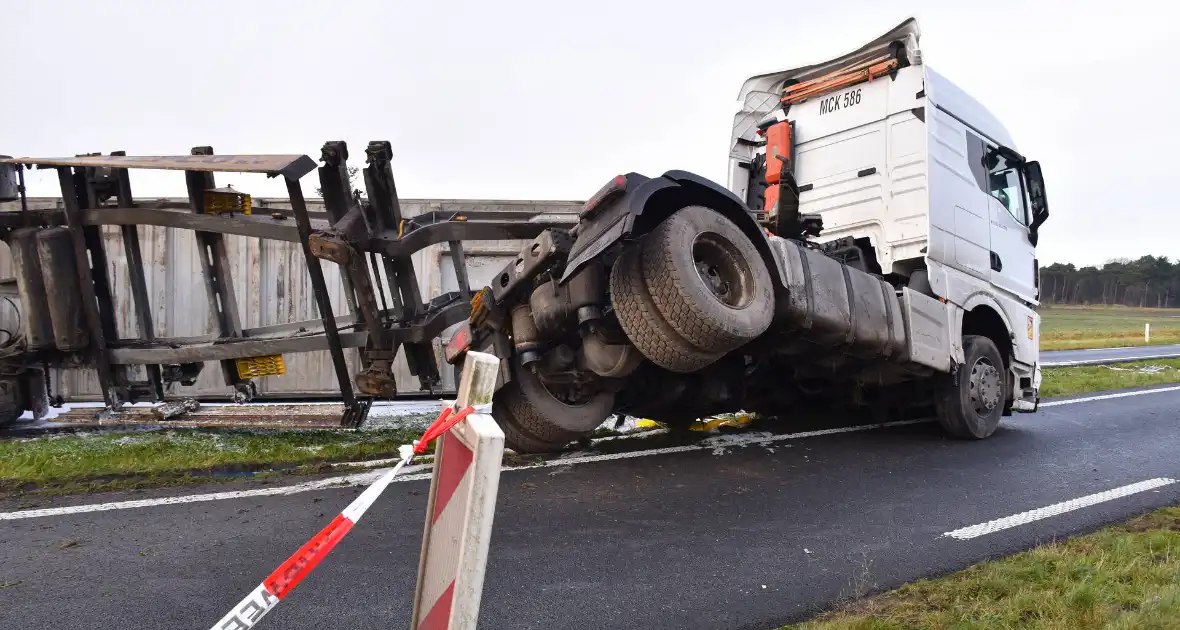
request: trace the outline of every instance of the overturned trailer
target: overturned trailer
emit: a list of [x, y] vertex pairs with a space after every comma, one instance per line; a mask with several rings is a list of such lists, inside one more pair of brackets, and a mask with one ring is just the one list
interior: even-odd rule
[[[571, 226], [569, 215], [476, 210], [450, 203], [409, 217], [403, 210], [393, 179], [388, 142], [369, 143], [363, 175], [367, 198], [352, 191], [344, 142], [325, 144], [317, 183], [323, 198], [323, 212], [310, 211], [300, 181], [317, 166], [308, 156], [215, 156], [208, 147], [196, 147], [189, 156], [141, 157], [88, 155], [70, 158], [0, 158], [0, 201], [13, 200], [14, 210], [0, 212], [0, 226], [11, 249], [20, 308], [20, 328], [0, 348], [0, 396], [5, 396], [1, 424], [29, 409], [41, 416], [48, 406], [48, 374], [58, 367], [93, 371], [108, 410], [127, 402], [163, 399], [174, 385], [193, 385], [206, 361], [220, 362], [220, 376], [236, 401], [248, 401], [258, 395], [258, 379], [284, 371], [283, 355], [327, 352], [346, 411], [342, 420], [352, 426], [362, 421], [370, 400], [400, 395], [391, 370], [394, 357], [401, 355], [423, 391], [438, 391], [442, 380], [432, 341], [442, 331], [469, 316], [471, 295], [463, 242], [530, 240], [546, 228]], [[307, 271], [287, 270], [308, 277], [317, 319], [247, 327], [238, 302], [226, 243], [235, 236], [298, 245]], [[143, 260], [138, 225], [193, 231], [215, 333], [186, 337], [159, 336], [146, 278], [154, 270]], [[135, 200], [131, 194], [130, 172], [139, 169], [184, 170], [189, 196], [186, 202]], [[257, 173], [284, 179], [289, 195], [285, 203], [264, 208], [247, 193], [215, 185], [216, 172]], [[434, 245], [445, 248], [455, 275], [453, 289], [426, 299], [410, 256]], [[60, 207], [38, 207], [25, 196], [23, 182], [26, 168], [56, 168], [63, 193]], [[127, 295], [117, 295], [107, 258], [126, 257]], [[321, 258], [340, 263], [341, 288], [321, 266]], [[341, 294], [347, 312], [334, 313], [330, 294]], [[118, 226], [120, 239], [102, 238], [102, 226]], [[360, 368], [359, 375], [349, 370], [346, 351]], [[107, 253], [120, 240], [122, 252]]]

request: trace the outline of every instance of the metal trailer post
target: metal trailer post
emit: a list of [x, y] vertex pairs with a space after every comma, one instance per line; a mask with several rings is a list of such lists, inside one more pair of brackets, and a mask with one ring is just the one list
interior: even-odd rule
[[100, 300], [105, 299], [106, 305], [110, 305], [110, 295], [105, 256], [102, 255], [100, 234], [97, 252], [88, 250], [88, 231], [98, 231], [97, 227], [88, 228], [83, 225], [77, 176], [69, 166], [57, 167], [66, 223], [72, 240], [81, 293], [83, 312], [90, 336], [91, 348], [102, 394], [109, 413], [119, 410], [124, 398], [107, 350], [107, 338], [105, 331], [104, 318], [100, 311]]
[[453, 240], [448, 242], [448, 249], [455, 272], [457, 283], [461, 297], [465, 300], [470, 300], [472, 296], [463, 247], [461, 241]]
[[366, 257], [363, 250], [355, 247], [353, 241], [360, 240], [366, 245], [371, 231], [365, 223], [363, 214], [353, 199], [347, 169], [347, 147], [343, 141], [325, 143], [322, 156], [325, 164], [319, 171], [325, 207], [331, 219], [331, 226], [337, 233], [333, 235], [317, 234], [312, 236], [312, 250], [319, 256], [343, 266], [342, 276], [353, 316], [359, 310], [369, 335], [367, 348], [362, 352], [364, 369], [356, 378], [357, 389], [363, 394], [392, 399], [397, 393], [396, 380], [391, 370], [397, 351], [380, 315]]
[[[369, 143], [366, 152], [369, 166], [364, 169], [364, 178], [378, 232], [394, 231], [400, 236], [406, 232], [405, 220], [402, 215], [391, 166], [392, 149], [389, 141], [374, 141]], [[417, 278], [410, 255], [385, 257], [386, 276], [390, 283], [392, 293], [401, 296], [401, 311], [396, 319], [406, 321], [423, 314], [423, 303]], [[421, 389], [433, 391], [440, 380], [433, 344], [428, 341], [421, 343], [405, 343], [406, 360], [412, 374], [419, 378]]]
[[312, 283], [313, 291], [323, 324], [325, 336], [328, 344], [344, 405], [344, 412], [341, 423], [346, 426], [360, 426], [367, 414], [371, 400], [359, 402], [354, 393], [338, 330], [320, 260], [313, 254], [310, 243], [311, 233], [311, 224], [299, 180], [284, 176], [292, 208], [298, 228], [301, 245]]
[[[195, 235], [209, 302], [221, 338], [241, 338], [242, 332], [224, 235], [216, 232], [195, 231]], [[205, 215], [205, 191], [215, 188], [214, 173], [207, 171], [185, 171], [187, 187], [193, 214]], [[256, 387], [252, 380], [241, 378], [234, 360], [221, 360], [222, 373], [226, 384], [233, 388], [235, 402], [246, 402], [254, 398], [257, 392]], [[191, 156], [213, 156], [213, 147], [201, 146], [191, 149]]]
[[[131, 292], [141, 340], [151, 344], [156, 339], [139, 238], [138, 227], [134, 225], [120, 225], [127, 262]], [[111, 169], [111, 176], [115, 181], [118, 206], [131, 209], [134, 205], [130, 184], [129, 171], [125, 169]], [[162, 401], [165, 395], [160, 364], [149, 364], [145, 366], [148, 377], [148, 384], [153, 400], [157, 402]], [[123, 156], [127, 154], [123, 151], [111, 152], [111, 156]]]
[[[325, 143], [321, 150], [321, 160], [326, 164], [317, 170], [321, 184], [320, 193], [323, 199], [325, 211], [329, 218], [329, 226], [334, 230], [352, 206], [352, 192], [347, 170], [348, 155], [346, 141], [330, 141]], [[352, 279], [349, 274], [341, 274], [348, 310], [354, 317], [358, 311], [357, 299]], [[364, 365], [366, 360], [358, 348], [356, 352], [358, 363]]]
[[[472, 296], [465, 255], [461, 241], [453, 240], [447, 242], [448, 251], [452, 262], [461, 299], [470, 301]], [[451, 365], [454, 381], [458, 386], [461, 376], [461, 365]]]
[[[104, 340], [107, 345], [117, 344], [119, 337], [116, 319], [117, 308], [114, 301], [102, 230], [100, 226], [85, 224], [82, 230], [88, 252], [99, 314], [104, 336]], [[102, 199], [96, 186], [98, 171], [92, 168], [74, 168], [75, 190], [80, 192], [78, 199], [80, 208], [95, 211], [100, 207]], [[117, 388], [121, 402], [127, 402], [133, 397], [130, 390], [129, 368], [122, 366], [112, 365], [113, 385]]]
[[[107, 341], [115, 343], [118, 339], [118, 334], [115, 316], [116, 310], [113, 299], [107, 259], [100, 226], [84, 225], [82, 230], [89, 255], [98, 303], [101, 324]], [[79, 208], [94, 210], [100, 206], [100, 200], [92, 176], [92, 168], [75, 168], [74, 172], [75, 190], [85, 192], [78, 196]], [[125, 386], [125, 375], [117, 368], [114, 374], [118, 385]]]

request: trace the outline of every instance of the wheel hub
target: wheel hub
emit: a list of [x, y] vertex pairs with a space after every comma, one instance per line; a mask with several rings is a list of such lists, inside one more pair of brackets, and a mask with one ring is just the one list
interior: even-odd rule
[[729, 283], [722, 278], [717, 268], [699, 260], [696, 264], [698, 273], [712, 294], [719, 299], [724, 302], [729, 298], [731, 288]]
[[732, 245], [714, 234], [706, 233], [697, 237], [692, 248], [693, 261], [699, 276], [706, 289], [720, 302], [732, 308], [744, 308], [752, 299], [751, 293], [753, 289], [750, 270], [734, 251]]
[[969, 374], [968, 381], [970, 393], [970, 400], [975, 411], [981, 415], [987, 415], [999, 404], [1002, 393], [1000, 372], [987, 358], [980, 358], [973, 365]]

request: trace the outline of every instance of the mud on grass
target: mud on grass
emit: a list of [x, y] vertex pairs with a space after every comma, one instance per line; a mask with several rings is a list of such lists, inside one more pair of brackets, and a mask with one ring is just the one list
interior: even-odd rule
[[1146, 514], [1122, 525], [1106, 528], [1093, 534], [1046, 545], [1002, 559], [982, 563], [946, 577], [915, 582], [890, 593], [857, 601], [795, 627], [804, 630], [888, 630], [904, 628], [1005, 628], [1012, 627], [1054, 629], [1127, 628], [1180, 628], [1180, 508], [1174, 507]]
[[278, 431], [193, 429], [189, 430], [147, 431], [125, 434], [62, 435], [0, 442], [0, 492], [53, 491], [71, 488], [86, 491], [179, 484], [256, 472], [310, 473], [325, 472], [328, 463], [368, 460], [395, 457], [399, 446], [418, 438], [418, 432], [410, 429], [388, 429], [376, 431]]

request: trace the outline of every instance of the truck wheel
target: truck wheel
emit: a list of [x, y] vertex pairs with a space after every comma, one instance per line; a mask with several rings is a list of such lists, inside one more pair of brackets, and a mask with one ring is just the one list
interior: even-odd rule
[[642, 251], [643, 278], [657, 309], [680, 336], [694, 346], [708, 352], [726, 352], [753, 340], [767, 330], [774, 315], [774, 296], [771, 276], [754, 245], [737, 226], [717, 212], [703, 206], [691, 206], [679, 210], [659, 225], [647, 238]]
[[965, 364], [958, 371], [958, 385], [948, 376], [942, 384], [936, 402], [940, 424], [952, 436], [965, 439], [983, 439], [989, 437], [996, 429], [1003, 413], [1005, 397], [1003, 387], [1006, 382], [1002, 357], [994, 342], [984, 336], [964, 336]]
[[611, 273], [610, 284], [611, 298], [615, 313], [626, 336], [645, 357], [657, 365], [673, 372], [692, 373], [716, 361], [722, 353], [702, 351], [683, 339], [665, 320], [654, 304], [643, 280], [638, 247], [633, 247], [623, 253], [615, 263]]
[[599, 427], [612, 412], [615, 394], [602, 392], [579, 404], [569, 404], [554, 396], [530, 370], [522, 368], [513, 358], [513, 380], [496, 393], [491, 413], [505, 434], [505, 445], [520, 453], [533, 453], [554, 451]]
[[20, 381], [16, 378], [1, 378], [0, 383], [0, 427], [4, 427], [16, 421], [23, 414], [23, 398], [21, 394]]

